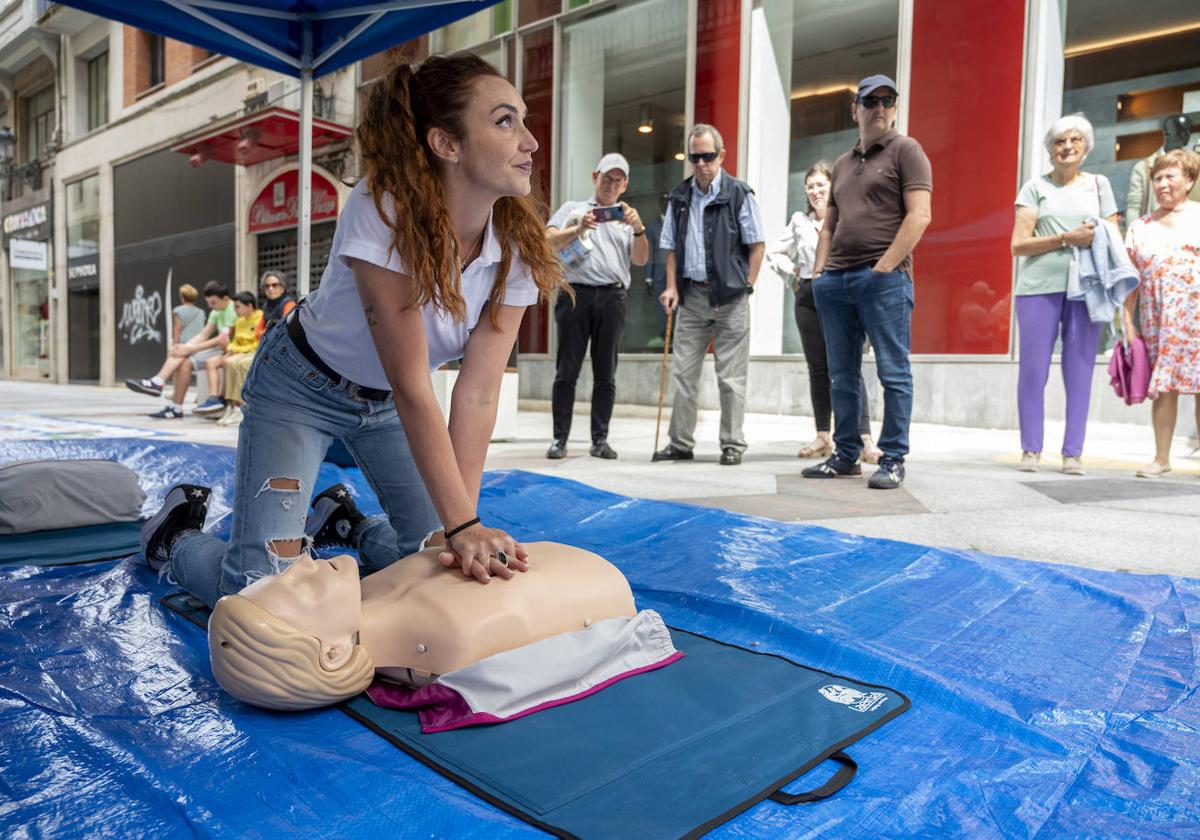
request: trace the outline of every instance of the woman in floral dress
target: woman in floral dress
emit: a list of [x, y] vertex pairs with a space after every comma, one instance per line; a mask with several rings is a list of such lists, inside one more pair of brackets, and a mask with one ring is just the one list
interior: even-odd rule
[[[1138, 477], [1159, 477], [1171, 470], [1169, 454], [1175, 427], [1180, 394], [1200, 395], [1200, 203], [1188, 200], [1188, 194], [1200, 174], [1200, 156], [1186, 149], [1177, 149], [1160, 156], [1151, 167], [1151, 179], [1160, 208], [1130, 224], [1125, 245], [1142, 278], [1137, 295], [1130, 295], [1123, 310], [1127, 334], [1144, 336], [1152, 368], [1148, 394], [1153, 399], [1152, 417], [1156, 446], [1155, 460], [1138, 470]], [[1196, 398], [1196, 417], [1200, 423], [1200, 397]], [[1134, 322], [1134, 308], [1138, 309], [1140, 328]]]

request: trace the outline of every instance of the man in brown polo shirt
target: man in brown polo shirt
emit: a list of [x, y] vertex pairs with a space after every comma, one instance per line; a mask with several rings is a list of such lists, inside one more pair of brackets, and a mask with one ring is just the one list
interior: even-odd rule
[[851, 113], [859, 129], [859, 143], [834, 164], [828, 214], [819, 239], [812, 288], [826, 343], [833, 407], [836, 451], [827, 461], [802, 471], [806, 478], [827, 478], [862, 475], [858, 462], [863, 443], [857, 432], [860, 407], [860, 372], [864, 337], [869, 337], [875, 351], [877, 371], [884, 390], [884, 421], [878, 444], [884, 455], [868, 486], [878, 489], [898, 488], [904, 481], [913, 388], [909, 358], [913, 287], [911, 277], [911, 253], [931, 219], [932, 167], [918, 142], [895, 132], [897, 89], [891, 78], [876, 74], [861, 81]]

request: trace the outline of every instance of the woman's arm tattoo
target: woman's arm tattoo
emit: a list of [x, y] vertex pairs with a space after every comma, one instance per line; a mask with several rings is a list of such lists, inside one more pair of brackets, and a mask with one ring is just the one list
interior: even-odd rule
[[378, 320], [375, 314], [375, 309], [374, 304], [369, 304], [364, 307], [364, 315], [369, 326], [373, 328], [378, 326]]

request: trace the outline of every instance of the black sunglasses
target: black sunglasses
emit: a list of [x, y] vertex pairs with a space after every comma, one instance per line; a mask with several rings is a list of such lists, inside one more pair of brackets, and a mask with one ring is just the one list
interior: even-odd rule
[[872, 109], [881, 104], [886, 108], [890, 108], [895, 106], [898, 98], [896, 95], [885, 95], [881, 96], [869, 95], [859, 98], [859, 103], [867, 109]]
[[702, 160], [707, 163], [713, 162], [718, 156], [719, 152], [705, 152], [703, 153], [689, 153], [687, 156], [689, 161], [693, 164], [699, 163]]

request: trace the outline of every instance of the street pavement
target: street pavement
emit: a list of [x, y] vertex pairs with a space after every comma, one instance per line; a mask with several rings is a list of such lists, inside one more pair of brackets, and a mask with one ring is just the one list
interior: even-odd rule
[[[601, 489], [637, 497], [679, 501], [737, 511], [786, 522], [804, 522], [854, 534], [1119, 571], [1200, 577], [1200, 463], [1182, 436], [1175, 439], [1172, 474], [1162, 479], [1138, 479], [1133, 472], [1152, 458], [1152, 430], [1128, 424], [1090, 424], [1084, 455], [1086, 477], [1061, 475], [1058, 457], [1048, 454], [1062, 434], [1062, 423], [1047, 423], [1047, 457], [1036, 475], [1015, 470], [1020, 445], [1016, 431], [915, 424], [912, 430], [907, 482], [899, 491], [872, 491], [865, 485], [873, 468], [865, 464], [863, 478], [805, 480], [798, 475], [805, 464], [794, 453], [813, 436], [809, 417], [748, 415], [745, 430], [750, 446], [740, 467], [718, 465], [717, 413], [701, 411], [695, 462], [651, 463], [656, 423], [655, 408], [618, 405], [608, 440], [621, 456], [614, 462], [588, 456], [588, 404], [578, 402], [568, 457], [557, 462], [544, 458], [552, 427], [547, 402], [522, 402], [516, 440], [492, 443], [487, 469], [522, 469], [576, 480]], [[179, 440], [235, 446], [237, 432], [190, 414], [182, 420], [155, 420], [146, 416], [163, 402], [119, 388], [0, 381], [0, 458], [7, 440], [36, 436], [160, 435]], [[1181, 399], [1181, 416], [1192, 412], [1191, 398]], [[667, 411], [659, 444], [666, 445]]]

